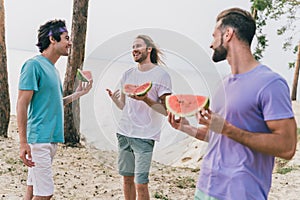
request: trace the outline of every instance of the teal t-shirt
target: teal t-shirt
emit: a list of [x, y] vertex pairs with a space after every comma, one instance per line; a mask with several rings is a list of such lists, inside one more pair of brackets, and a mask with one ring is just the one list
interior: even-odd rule
[[22, 66], [19, 83], [19, 90], [33, 90], [34, 92], [28, 110], [27, 133], [27, 137], [28, 143], [51, 143], [64, 142], [63, 121], [63, 105], [62, 86], [59, 73], [53, 64], [48, 59], [40, 55], [38, 55], [26, 61], [24, 65]]

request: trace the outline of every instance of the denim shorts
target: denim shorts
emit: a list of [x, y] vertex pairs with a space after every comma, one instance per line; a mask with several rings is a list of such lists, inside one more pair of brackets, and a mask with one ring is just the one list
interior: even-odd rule
[[148, 179], [151, 163], [153, 150], [155, 142], [154, 140], [149, 139], [131, 138], [117, 133], [119, 154], [118, 155], [118, 162], [119, 174], [123, 176], [134, 176], [135, 183], [140, 184], [149, 183], [149, 177]]

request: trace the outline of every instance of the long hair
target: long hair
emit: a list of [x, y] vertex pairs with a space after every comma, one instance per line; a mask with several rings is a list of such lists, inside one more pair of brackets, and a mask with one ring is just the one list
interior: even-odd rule
[[149, 36], [145, 35], [139, 35], [135, 38], [138, 39], [142, 39], [145, 43], [147, 47], [151, 47], [152, 49], [152, 51], [150, 53], [150, 59], [153, 64], [164, 65], [166, 64], [162, 61], [162, 59], [164, 56], [163, 52], [162, 52]]
[[250, 46], [252, 42], [253, 38], [255, 34], [256, 28], [255, 20], [249, 12], [239, 8], [231, 8], [223, 11], [218, 15], [216, 20], [217, 22], [221, 20], [221, 24], [220, 28], [223, 29], [228, 26], [234, 28], [238, 39], [239, 39], [245, 42]]
[[49, 36], [52, 36], [58, 43], [61, 39], [60, 36], [62, 33], [63, 32], [67, 32], [66, 25], [64, 20], [58, 20], [54, 19], [56, 20], [51, 20], [40, 26], [40, 27], [38, 31], [38, 42], [36, 45], [41, 53], [46, 49], [49, 47], [50, 43]]

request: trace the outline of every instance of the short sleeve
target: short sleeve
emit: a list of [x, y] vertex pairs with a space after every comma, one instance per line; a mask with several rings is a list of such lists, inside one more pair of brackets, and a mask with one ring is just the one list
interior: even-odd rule
[[38, 70], [40, 66], [37, 62], [31, 61], [27, 61], [22, 67], [19, 82], [19, 90], [31, 90], [38, 91], [39, 89], [38, 85], [39, 81], [39, 70]]
[[262, 91], [261, 94], [261, 105], [264, 118], [265, 121], [272, 120], [276, 120], [290, 118], [294, 116], [291, 103], [289, 88], [286, 82], [282, 79], [276, 79], [265, 87]]
[[160, 84], [158, 88], [159, 88], [158, 92], [158, 96], [160, 97], [165, 94], [171, 94], [172, 92], [172, 87], [171, 78], [170, 76], [166, 71], [161, 78]]
[[120, 86], [120, 91], [123, 92], [123, 89], [126, 82], [127, 74], [129, 72], [124, 72], [126, 73], [123, 73], [119, 82]]

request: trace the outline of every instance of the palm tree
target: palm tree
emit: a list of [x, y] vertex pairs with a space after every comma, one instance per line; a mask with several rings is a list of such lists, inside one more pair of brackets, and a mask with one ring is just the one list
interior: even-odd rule
[[5, 37], [5, 15], [4, 4], [4, 0], [0, 0], [0, 89], [1, 87], [0, 94], [0, 99], [1, 97], [0, 106], [0, 135], [6, 137], [7, 137], [7, 133], [10, 117], [10, 102], [8, 84], [7, 62], [6, 48]]
[[[78, 68], [82, 68], [82, 64], [84, 60], [85, 52], [86, 31], [87, 27], [88, 5], [89, 0], [73, 0], [73, 14], [72, 25], [71, 40], [73, 43], [70, 54], [68, 58], [67, 68], [64, 81], [64, 97], [73, 93], [76, 87], [76, 72]], [[65, 106], [64, 111], [64, 121], [65, 141], [67, 145], [74, 146], [80, 142], [80, 112], [79, 101], [77, 100], [72, 103]]]

